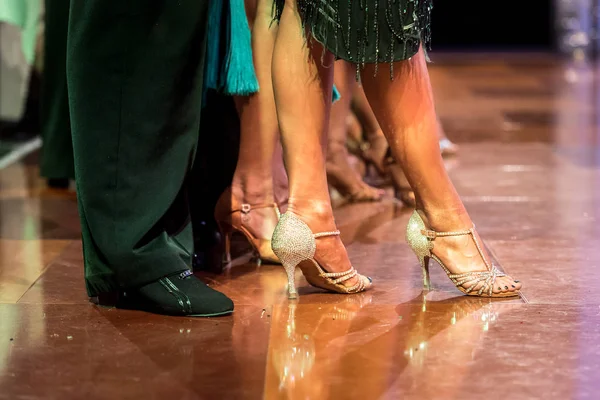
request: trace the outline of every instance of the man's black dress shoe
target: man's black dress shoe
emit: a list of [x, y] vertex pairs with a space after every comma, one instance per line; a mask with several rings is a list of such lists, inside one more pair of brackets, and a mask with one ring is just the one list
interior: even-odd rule
[[233, 302], [225, 295], [209, 287], [189, 271], [185, 271], [158, 280], [136, 289], [123, 291], [115, 293], [104, 293], [90, 299], [92, 302], [99, 305], [114, 306], [118, 308], [145, 311], [153, 313], [177, 316], [204, 317], [220, 316], [232, 313], [234, 309]]

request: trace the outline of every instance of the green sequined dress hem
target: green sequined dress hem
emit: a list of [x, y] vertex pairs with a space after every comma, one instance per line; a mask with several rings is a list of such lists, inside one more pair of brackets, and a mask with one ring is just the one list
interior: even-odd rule
[[[321, 43], [338, 58], [359, 65], [370, 63], [389, 63], [408, 59], [415, 55], [422, 44], [427, 48], [430, 38], [430, 18], [433, 0], [296, 0], [304, 25], [314, 39]], [[286, 0], [275, 0], [275, 19], [279, 20]]]

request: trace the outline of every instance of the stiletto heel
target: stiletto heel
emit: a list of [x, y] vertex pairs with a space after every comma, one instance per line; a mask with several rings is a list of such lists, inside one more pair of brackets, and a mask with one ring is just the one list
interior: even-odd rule
[[423, 279], [424, 289], [426, 290], [430, 290], [431, 288], [429, 269], [429, 264], [430, 258], [426, 256], [423, 257], [419, 259], [421, 266], [423, 275]]
[[[519, 296], [519, 291], [493, 293], [496, 278], [507, 276], [492, 263], [488, 261], [483, 252], [475, 233], [475, 228], [461, 231], [451, 232], [438, 232], [427, 229], [423, 220], [416, 210], [412, 215], [409, 221], [406, 232], [406, 239], [409, 245], [415, 253], [420, 262], [423, 269], [424, 282], [426, 289], [429, 283], [429, 273], [428, 266], [430, 258], [434, 259], [442, 268], [447, 275], [460, 291], [467, 295], [485, 297], [508, 297]], [[479, 254], [483, 261], [487, 269], [486, 271], [476, 271], [456, 274], [451, 272], [440, 259], [433, 252], [435, 239], [441, 237], [462, 236], [468, 235], [473, 239]], [[465, 287], [466, 283], [470, 286]], [[478, 286], [479, 290], [475, 290]]]
[[288, 298], [291, 299], [295, 299], [298, 297], [295, 282], [295, 271], [296, 265], [294, 265], [290, 263], [283, 263], [284, 268], [286, 272], [288, 281]]
[[[293, 214], [285, 212], [281, 217], [274, 231], [272, 242], [272, 249], [284, 266], [288, 277], [288, 292], [291, 299], [297, 297], [294, 272], [297, 265], [307, 280], [312, 285], [334, 292], [347, 294], [362, 292], [371, 286], [371, 279], [361, 275], [352, 267], [343, 272], [330, 273], [324, 270], [314, 258], [316, 247], [316, 239], [326, 237], [340, 235], [339, 231], [324, 232], [313, 234], [309, 226]], [[355, 285], [348, 287], [342, 283], [358, 276], [358, 281]]]
[[232, 260], [231, 255], [231, 233], [226, 233], [224, 237], [224, 246], [223, 263], [226, 264], [230, 264]]
[[272, 251], [270, 240], [258, 237], [246, 226], [253, 210], [270, 208], [274, 210], [278, 220], [280, 216], [278, 205], [274, 203], [256, 204], [242, 204], [232, 196], [231, 188], [228, 188], [220, 197], [215, 208], [215, 218], [225, 238], [225, 245], [226, 249], [224, 257], [224, 263], [231, 263], [230, 246], [230, 242], [231, 234], [235, 231], [241, 232], [246, 238], [251, 245], [258, 259], [256, 263], [260, 266], [263, 261], [273, 264], [278, 264], [281, 262]]
[[231, 255], [231, 236], [233, 232], [233, 227], [225, 222], [218, 222], [218, 227], [220, 232], [223, 239], [223, 245], [222, 264], [230, 264], [232, 260]]

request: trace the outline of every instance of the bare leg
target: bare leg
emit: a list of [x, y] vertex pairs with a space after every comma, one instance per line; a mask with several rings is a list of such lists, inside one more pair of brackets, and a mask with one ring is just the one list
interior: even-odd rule
[[385, 192], [372, 187], [365, 183], [355, 169], [348, 162], [349, 155], [346, 146], [348, 132], [347, 119], [350, 112], [353, 88], [356, 84], [354, 69], [352, 65], [344, 61], [337, 61], [335, 65], [334, 82], [342, 97], [331, 106], [331, 116], [329, 120], [329, 127], [326, 166], [328, 180], [330, 184], [351, 201], [379, 201]]
[[363, 89], [361, 85], [355, 85], [352, 102], [353, 110], [364, 129], [365, 136], [368, 146], [363, 150], [362, 155], [365, 160], [374, 166], [378, 173], [382, 176], [386, 174], [386, 157], [389, 146], [381, 128], [369, 104]]
[[[281, 19], [273, 56], [273, 78], [275, 97], [284, 153], [284, 160], [289, 179], [290, 193], [288, 211], [294, 214], [307, 224], [313, 232], [328, 232], [336, 229], [328, 191], [325, 163], [325, 150], [329, 115], [331, 106], [333, 71], [333, 56], [327, 52], [322, 58], [323, 48], [314, 41], [311, 46], [306, 45], [300, 17], [295, 0], [287, 0]], [[315, 258], [328, 272], [338, 272], [348, 270], [351, 265], [344, 246], [338, 236], [318, 238]], [[357, 284], [357, 277], [343, 283], [349, 286]]]
[[[246, 9], [252, 33], [252, 48], [254, 65], [260, 88], [260, 92], [248, 97], [236, 97], [235, 99], [239, 114], [241, 127], [239, 157], [232, 183], [232, 195], [241, 202], [250, 205], [275, 203], [273, 184], [274, 152], [278, 136], [278, 128], [271, 77], [271, 61], [277, 28], [276, 24], [272, 24], [272, 0], [246, 0]], [[251, 217], [244, 222], [256, 237], [269, 240], [277, 222], [277, 215], [272, 208], [253, 209]]]
[[373, 112], [361, 85], [355, 85], [353, 93], [352, 103], [353, 109], [364, 129], [366, 138], [370, 142], [377, 138], [384, 138], [383, 132], [376, 117]]
[[365, 133], [369, 146], [363, 152], [363, 158], [374, 165], [380, 175], [389, 174], [394, 188], [394, 196], [406, 206], [413, 208], [415, 207], [415, 195], [401, 167], [392, 159], [388, 155], [389, 146], [386, 138], [368, 101], [362, 86], [357, 86], [354, 92], [353, 103], [355, 112], [365, 129]]
[[273, 175], [274, 193], [275, 201], [279, 206], [281, 213], [285, 212], [287, 208], [289, 196], [289, 184], [287, 175], [283, 161], [283, 150], [279, 136], [275, 148], [273, 160]]
[[[437, 231], [454, 231], [472, 228], [473, 224], [445, 169], [439, 149], [437, 130], [437, 121], [425, 58], [421, 51], [408, 61], [394, 63], [393, 68], [394, 79], [390, 81], [390, 65], [379, 65], [379, 73], [374, 77], [374, 65], [370, 65], [365, 68], [362, 77], [365, 92], [392, 149], [395, 159], [400, 163], [416, 195], [417, 209], [429, 227]], [[457, 273], [486, 270], [485, 265], [479, 256], [473, 240], [468, 236], [436, 238], [436, 253], [452, 271]], [[519, 289], [521, 285], [508, 276], [497, 278], [494, 291], [513, 291]]]

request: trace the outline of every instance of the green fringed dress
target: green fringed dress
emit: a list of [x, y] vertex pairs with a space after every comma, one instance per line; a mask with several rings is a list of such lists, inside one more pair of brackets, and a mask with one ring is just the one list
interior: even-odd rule
[[[317, 41], [321, 43], [338, 58], [360, 65], [368, 63], [388, 63], [408, 59], [417, 53], [421, 44], [428, 44], [430, 37], [430, 15], [432, 7], [432, 0], [296, 0], [305, 27]], [[285, 0], [275, 0], [275, 17], [278, 21], [285, 4]]]

